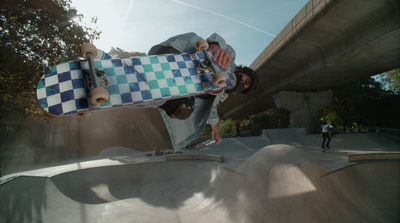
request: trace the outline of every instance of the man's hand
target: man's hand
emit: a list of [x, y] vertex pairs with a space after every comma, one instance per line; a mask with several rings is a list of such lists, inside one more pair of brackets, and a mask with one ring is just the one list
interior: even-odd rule
[[218, 44], [213, 43], [209, 45], [209, 50], [211, 51], [215, 51], [215, 54], [213, 58], [214, 61], [217, 61], [219, 66], [226, 70], [227, 69], [230, 67], [232, 60], [232, 55], [227, 51], [220, 48]]
[[217, 124], [215, 125], [211, 125], [212, 131], [212, 137], [214, 141], [218, 144], [220, 144], [221, 140], [222, 142], [222, 137], [220, 136], [219, 129], [219, 125]]
[[220, 143], [222, 140], [222, 138], [219, 133], [217, 133], [213, 131], [212, 136], [213, 134], [213, 139], [217, 144], [221, 144]]

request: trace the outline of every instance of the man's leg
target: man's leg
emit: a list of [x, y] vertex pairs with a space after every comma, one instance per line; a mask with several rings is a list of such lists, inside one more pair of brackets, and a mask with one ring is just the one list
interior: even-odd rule
[[326, 134], [326, 136], [328, 139], [326, 146], [328, 148], [329, 148], [329, 144], [331, 140], [331, 138], [329, 134]]

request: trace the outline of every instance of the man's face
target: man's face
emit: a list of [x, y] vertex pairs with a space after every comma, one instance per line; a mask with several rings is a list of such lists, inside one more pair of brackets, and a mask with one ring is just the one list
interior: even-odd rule
[[252, 80], [250, 76], [244, 73], [239, 73], [237, 74], [242, 76], [242, 79], [244, 83], [245, 84], [243, 90], [241, 91], [243, 91], [249, 88]]

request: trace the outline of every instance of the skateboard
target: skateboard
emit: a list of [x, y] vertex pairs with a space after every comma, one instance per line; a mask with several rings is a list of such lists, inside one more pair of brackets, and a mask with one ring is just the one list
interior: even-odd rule
[[36, 92], [38, 104], [47, 113], [53, 116], [67, 116], [96, 111], [119, 108], [203, 94], [223, 91], [234, 87], [236, 83], [236, 78], [231, 68], [227, 71], [219, 67], [216, 62], [212, 60], [213, 52], [207, 51], [209, 45], [204, 39], [195, 44], [198, 52], [190, 53], [156, 55], [122, 58], [95, 59], [97, 52], [96, 46], [89, 44], [84, 44], [81, 48], [83, 59], [65, 62], [54, 66], [41, 77]]

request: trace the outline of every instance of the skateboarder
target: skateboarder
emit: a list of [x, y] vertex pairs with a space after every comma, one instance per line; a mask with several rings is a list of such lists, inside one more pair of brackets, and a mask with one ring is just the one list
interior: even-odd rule
[[[330, 135], [335, 129], [335, 127], [331, 124], [327, 124], [327, 121], [324, 119], [322, 122], [321, 129], [322, 127], [322, 138], [323, 136], [322, 147], [324, 153], [327, 149], [330, 149], [329, 144], [331, 140], [331, 136]], [[326, 141], [326, 145], [325, 143]]]
[[[178, 150], [185, 147], [200, 135], [207, 123], [211, 125], [213, 138], [218, 145], [221, 142], [222, 138], [219, 132], [219, 117], [217, 111], [217, 105], [222, 98], [223, 94], [216, 95], [206, 94], [204, 95], [187, 98], [172, 100], [166, 102], [156, 103], [132, 107], [133, 108], [160, 107], [159, 108], [169, 133], [174, 150]], [[235, 70], [235, 74], [238, 80], [236, 87], [225, 93], [242, 94], [246, 94], [256, 89], [258, 82], [258, 78], [254, 70], [247, 67], [237, 66], [233, 63], [235, 59], [235, 52], [231, 46], [227, 44], [222, 37], [215, 33], [206, 39], [210, 45], [209, 50], [216, 52], [214, 58], [222, 68]], [[196, 52], [195, 43], [203, 38], [194, 33], [187, 33], [181, 35], [175, 36], [151, 48], [148, 54], [152, 55], [172, 53], [187, 53]]]

